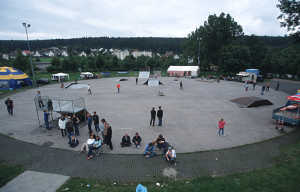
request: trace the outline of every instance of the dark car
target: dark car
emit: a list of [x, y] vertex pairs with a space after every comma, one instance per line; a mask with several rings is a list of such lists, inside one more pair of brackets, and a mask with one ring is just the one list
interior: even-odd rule
[[45, 85], [50, 83], [50, 82], [48, 78], [41, 78], [37, 80], [37, 84], [40, 85]]

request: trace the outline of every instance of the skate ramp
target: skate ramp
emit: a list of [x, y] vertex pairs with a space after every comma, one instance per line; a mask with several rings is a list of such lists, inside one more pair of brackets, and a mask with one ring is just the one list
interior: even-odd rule
[[258, 97], [250, 96], [252, 97], [241, 97], [234, 99], [230, 100], [231, 102], [236, 103], [239, 107], [243, 108], [247, 108], [256, 107], [267, 105], [273, 105], [273, 103], [266, 99], [265, 99]]

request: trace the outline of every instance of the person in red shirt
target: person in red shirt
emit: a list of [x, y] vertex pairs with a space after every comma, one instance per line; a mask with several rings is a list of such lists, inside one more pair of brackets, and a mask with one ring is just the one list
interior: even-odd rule
[[224, 136], [224, 128], [226, 123], [222, 117], [218, 123], [218, 129], [219, 127], [218, 135], [221, 136], [221, 135]]
[[120, 84], [117, 84], [116, 86], [118, 90], [118, 93], [120, 93]]

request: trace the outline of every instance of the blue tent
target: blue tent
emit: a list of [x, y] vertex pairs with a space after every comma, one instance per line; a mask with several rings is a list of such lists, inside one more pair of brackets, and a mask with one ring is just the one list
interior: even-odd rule
[[28, 75], [21, 71], [17, 69], [10, 67], [0, 67], [0, 89], [2, 90], [15, 89], [28, 85], [32, 85], [32, 82], [28, 76]]

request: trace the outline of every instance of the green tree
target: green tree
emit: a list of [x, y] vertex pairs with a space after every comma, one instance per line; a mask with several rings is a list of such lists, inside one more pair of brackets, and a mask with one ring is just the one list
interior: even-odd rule
[[15, 60], [13, 62], [13, 67], [14, 67], [27, 73], [31, 71], [30, 69], [29, 58], [23, 55], [21, 51], [22, 50], [17, 50], [17, 54]]
[[295, 33], [295, 35], [299, 38], [300, 38], [300, 34], [299, 30], [300, 24], [300, 1], [298, 0], [279, 0], [279, 4], [277, 4], [277, 6], [280, 10], [282, 12], [278, 17], [278, 18], [280, 21], [282, 27], [286, 27], [288, 31], [296, 32]]
[[220, 63], [221, 63], [220, 67], [221, 71], [228, 73], [234, 73], [234, 74], [249, 67], [250, 57], [250, 53], [249, 48], [245, 46], [236, 45], [230, 44], [232, 45], [228, 45], [222, 48], [221, 53], [221, 59]]
[[[243, 36], [243, 31], [241, 26], [236, 22], [234, 20], [229, 14], [221, 13], [219, 16], [215, 15], [210, 15], [207, 21], [205, 21], [203, 26], [201, 26], [194, 31], [188, 35], [188, 39], [185, 46], [187, 50], [186, 50], [185, 54], [189, 54], [186, 56], [193, 56], [196, 62], [198, 57], [199, 51], [199, 43], [200, 45], [200, 51], [201, 65], [203, 64], [207, 66], [211, 64], [219, 65], [220, 57], [220, 51], [224, 46], [228, 45], [238, 38]], [[201, 62], [204, 61], [204, 63]]]

